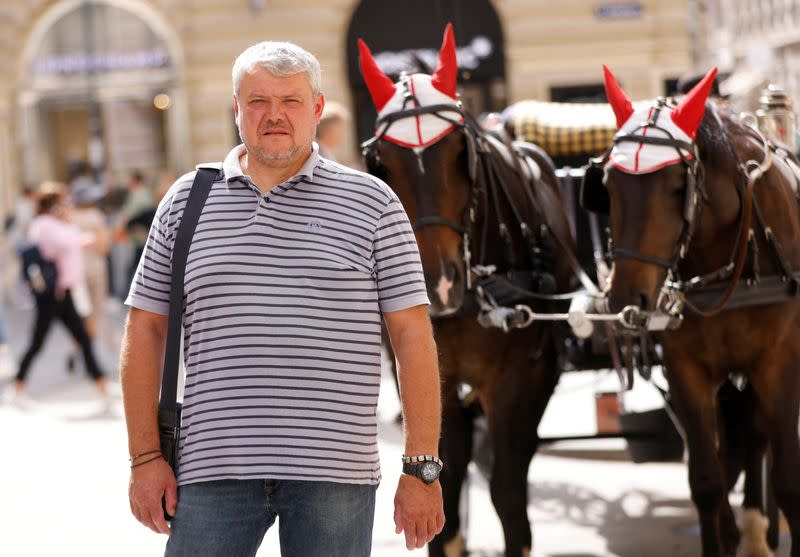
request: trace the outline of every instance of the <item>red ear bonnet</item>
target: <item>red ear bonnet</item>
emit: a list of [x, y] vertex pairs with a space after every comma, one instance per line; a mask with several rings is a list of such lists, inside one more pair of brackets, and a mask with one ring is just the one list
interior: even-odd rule
[[671, 114], [672, 121], [690, 137], [694, 137], [702, 119], [705, 111], [705, 104], [714, 82], [717, 72], [716, 66], [696, 85], [692, 89], [684, 98]]
[[362, 39], [358, 39], [358, 43], [360, 58], [360, 69], [377, 111], [380, 112], [386, 104], [394, 95], [396, 91], [396, 86], [380, 69], [374, 59], [369, 49]]
[[438, 63], [435, 71], [432, 76], [431, 83], [436, 89], [452, 98], [456, 99], [457, 77], [457, 71], [458, 71], [455, 42], [452, 23], [448, 23], [445, 30], [442, 44], [440, 50]]
[[606, 96], [615, 114], [617, 122], [617, 127], [621, 128], [634, 112], [631, 102], [622, 90], [612, 72], [603, 64], [604, 77], [604, 81]]

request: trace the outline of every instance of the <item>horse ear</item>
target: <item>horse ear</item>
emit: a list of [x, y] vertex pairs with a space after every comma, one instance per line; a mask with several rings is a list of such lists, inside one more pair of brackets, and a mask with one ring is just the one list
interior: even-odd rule
[[631, 102], [619, 85], [615, 77], [607, 67], [603, 64], [605, 90], [607, 99], [613, 110], [617, 121], [617, 128], [621, 128], [634, 112]]
[[386, 104], [394, 95], [396, 91], [396, 87], [392, 80], [382, 72], [375, 61], [369, 49], [363, 40], [359, 38], [358, 40], [360, 67], [361, 72], [377, 111], [380, 112]]
[[716, 67], [711, 69], [702, 80], [696, 85], [691, 90], [674, 110], [671, 114], [671, 118], [676, 125], [690, 137], [694, 137], [702, 119], [704, 114], [706, 101], [709, 95], [718, 71]]
[[432, 83], [433, 87], [452, 98], [456, 98], [457, 78], [457, 72], [458, 68], [457, 64], [456, 49], [452, 23], [448, 23], [445, 30], [443, 40], [441, 47], [437, 66], [432, 78]]

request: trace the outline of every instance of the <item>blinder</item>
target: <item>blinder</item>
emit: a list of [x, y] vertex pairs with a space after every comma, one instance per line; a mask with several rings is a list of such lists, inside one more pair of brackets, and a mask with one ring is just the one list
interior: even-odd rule
[[585, 210], [607, 216], [610, 212], [610, 198], [608, 192], [603, 183], [604, 173], [604, 165], [606, 157], [592, 159], [589, 165], [586, 169], [581, 184], [579, 194], [579, 202], [581, 207]]

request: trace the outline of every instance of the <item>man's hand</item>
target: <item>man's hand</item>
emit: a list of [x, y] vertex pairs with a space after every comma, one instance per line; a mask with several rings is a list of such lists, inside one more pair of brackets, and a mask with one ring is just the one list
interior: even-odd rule
[[423, 547], [442, 531], [444, 524], [443, 504], [441, 487], [438, 481], [427, 485], [419, 479], [402, 473], [399, 481], [394, 502], [395, 503], [394, 518], [397, 534], [405, 532], [407, 550]]
[[129, 500], [132, 513], [141, 523], [157, 533], [170, 534], [171, 530], [163, 516], [162, 497], [166, 499], [166, 509], [169, 515], [174, 516], [176, 511], [177, 501], [177, 485], [175, 477], [168, 463], [160, 457], [154, 461], [132, 469], [129, 486]]

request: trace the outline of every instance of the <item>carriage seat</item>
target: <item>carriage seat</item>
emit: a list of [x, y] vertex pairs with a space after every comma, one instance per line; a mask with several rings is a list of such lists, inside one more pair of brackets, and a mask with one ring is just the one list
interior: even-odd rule
[[[533, 160], [530, 156], [523, 156], [518, 159], [522, 162], [520, 167], [527, 181], [533, 183], [538, 183], [542, 176], [542, 172], [537, 162]], [[503, 141], [493, 133], [490, 133], [485, 136], [487, 140], [502, 157], [508, 165], [514, 165], [513, 158], [519, 155], [516, 153], [512, 153], [507, 143]], [[517, 147], [520, 142], [516, 141], [512, 141], [512, 146]]]
[[[617, 129], [615, 116], [609, 104], [603, 103], [562, 103], [527, 100], [513, 104], [508, 110], [508, 123], [516, 139], [535, 143], [552, 157], [575, 155], [598, 155], [604, 152], [611, 144]], [[642, 101], [643, 105], [652, 105], [652, 100]], [[637, 102], [634, 106], [641, 104]]]
[[795, 197], [800, 197], [800, 161], [785, 148], [781, 147], [774, 148], [774, 157], [775, 165], [783, 175], [785, 180], [790, 184]]

